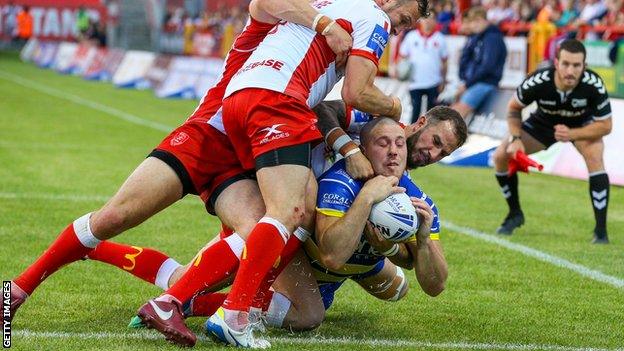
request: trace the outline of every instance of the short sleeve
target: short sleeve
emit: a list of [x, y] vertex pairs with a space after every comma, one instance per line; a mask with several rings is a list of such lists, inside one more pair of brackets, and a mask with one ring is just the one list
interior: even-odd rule
[[390, 21], [383, 11], [379, 10], [375, 10], [372, 15], [357, 21], [356, 22], [352, 32], [353, 44], [350, 54], [366, 58], [374, 62], [378, 66], [381, 57], [389, 41]]
[[350, 208], [355, 198], [355, 192], [346, 182], [339, 178], [335, 177], [327, 177], [319, 180], [317, 199], [317, 212], [321, 213], [328, 216], [337, 217], [342, 217]]

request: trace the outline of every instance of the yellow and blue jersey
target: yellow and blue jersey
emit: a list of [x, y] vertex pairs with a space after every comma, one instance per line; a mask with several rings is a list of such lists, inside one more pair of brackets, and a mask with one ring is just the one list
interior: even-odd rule
[[[337, 271], [330, 270], [322, 265], [315, 235], [314, 235], [303, 245], [310, 260], [316, 278], [323, 291], [327, 287], [323, 285], [331, 285], [331, 296], [333, 301], [333, 292], [348, 278], [355, 279], [373, 275], [381, 270], [385, 257], [374, 249], [367, 241], [363, 233], [359, 244], [356, 250], [346, 263], [343, 268]], [[318, 179], [317, 212], [328, 216], [341, 217], [345, 215], [363, 186], [363, 182], [352, 178], [346, 171], [346, 165], [344, 159], [337, 162]], [[404, 187], [408, 196], [422, 199], [427, 202], [434, 212], [434, 219], [432, 223], [430, 238], [434, 240], [439, 240], [440, 225], [439, 221], [438, 210], [433, 200], [411, 181], [407, 175], [403, 175], [399, 182], [399, 186]], [[407, 241], [416, 240], [414, 235]], [[323, 296], [324, 302], [327, 297]]]

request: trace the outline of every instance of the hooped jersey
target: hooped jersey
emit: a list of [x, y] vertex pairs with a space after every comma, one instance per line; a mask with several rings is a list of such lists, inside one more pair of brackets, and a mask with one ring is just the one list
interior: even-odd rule
[[206, 92], [196, 109], [187, 120], [203, 119], [207, 121], [220, 110], [226, 89], [231, 79], [234, 75], [243, 65], [264, 38], [275, 25], [261, 22], [249, 17], [244, 29], [236, 38], [230, 50], [225, 59], [222, 72], [215, 85]]
[[[349, 176], [345, 168], [345, 160], [337, 162], [324, 174], [318, 179], [317, 212], [328, 216], [341, 217], [345, 215], [363, 186], [363, 182], [356, 180]], [[383, 255], [375, 250], [367, 241], [363, 232], [358, 247], [341, 270], [333, 271], [322, 265], [315, 235], [304, 243], [305, 251], [309, 258], [316, 277], [319, 282], [337, 282], [342, 281], [352, 276], [366, 273], [374, 268], [376, 264], [385, 259]], [[404, 174], [399, 181], [399, 186], [406, 188], [406, 193], [411, 197], [417, 197], [427, 202], [434, 212], [434, 218], [430, 230], [430, 239], [439, 240], [440, 225], [437, 208], [433, 200], [429, 197]], [[416, 240], [414, 235], [408, 241]]]
[[611, 117], [612, 113], [608, 94], [603, 81], [598, 74], [589, 69], [585, 70], [578, 85], [573, 90], [566, 92], [559, 91], [555, 85], [555, 68], [550, 67], [536, 71], [527, 77], [521, 85], [517, 88], [515, 96], [518, 102], [525, 106], [535, 101], [538, 107], [536, 113], [538, 117], [555, 124], [560, 123], [594, 120], [603, 120]]
[[[225, 97], [245, 88], [262, 88], [282, 93], [300, 100], [312, 108], [324, 99], [345, 72], [336, 70], [335, 61], [336, 56], [326, 42], [325, 37], [304, 26], [288, 22], [280, 22], [266, 37], [233, 78], [226, 90]], [[390, 27], [390, 19], [380, 7], [372, 0], [318, 0], [312, 4], [319, 12], [332, 18], [352, 36], [353, 44], [350, 54], [365, 57], [377, 64], [388, 42]]]

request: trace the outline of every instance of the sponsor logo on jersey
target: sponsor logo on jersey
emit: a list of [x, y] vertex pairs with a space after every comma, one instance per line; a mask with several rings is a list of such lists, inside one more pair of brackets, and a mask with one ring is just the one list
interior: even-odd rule
[[333, 193], [324, 193], [322, 199], [322, 203], [325, 204], [330, 205], [334, 205], [350, 207], [351, 205], [351, 200], [340, 195]]
[[382, 56], [384, 50], [388, 42], [388, 37], [389, 35], [387, 29], [377, 24], [374, 29], [372, 34], [366, 46], [371, 49], [378, 59]]
[[544, 100], [540, 99], [539, 102], [540, 104], [552, 106], [556, 106], [556, 101], [548, 100]]
[[260, 144], [264, 144], [272, 141], [288, 137], [291, 135], [287, 132], [282, 131], [278, 129], [280, 127], [286, 124], [276, 124], [269, 127], [267, 127], [260, 130], [265, 132], [267, 132], [266, 133], [263, 138], [260, 142]]
[[237, 73], [237, 75], [255, 68], [260, 67], [270, 67], [278, 71], [280, 71], [284, 64], [284, 62], [274, 59], [265, 59], [267, 60], [263, 60], [250, 63], [244, 67], [240, 69]]
[[572, 99], [571, 101], [571, 105], [575, 108], [579, 107], [583, 107], [587, 106], [587, 99]]
[[584, 109], [580, 111], [558, 110], [551, 110], [543, 108], [540, 109], [545, 113], [553, 115], [558, 115], [562, 117], [577, 117], [581, 116], [585, 113], [585, 109]]
[[171, 139], [170, 144], [172, 146], [177, 146], [182, 144], [185, 142], [189, 139], [189, 135], [184, 132], [179, 132]]

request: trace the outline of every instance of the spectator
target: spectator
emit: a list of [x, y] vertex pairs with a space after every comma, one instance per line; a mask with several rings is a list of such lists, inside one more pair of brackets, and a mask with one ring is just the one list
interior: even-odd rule
[[507, 52], [502, 33], [496, 26], [489, 23], [486, 18], [486, 11], [481, 7], [474, 7], [469, 10], [465, 20], [469, 23], [468, 29], [471, 33], [462, 51], [459, 66], [459, 76], [461, 83], [456, 96], [458, 101], [452, 106], [465, 118], [472, 112], [478, 109], [494, 94], [501, 79], [506, 58]]
[[87, 32], [89, 29], [89, 16], [84, 6], [81, 6], [78, 11], [76, 17], [76, 25], [77, 31], [80, 37], [84, 39], [88, 38], [87, 37]]
[[512, 21], [515, 14], [513, 9], [510, 5], [508, 0], [497, 0], [494, 6], [487, 11], [487, 18], [491, 23], [495, 24], [499, 24], [503, 22]]
[[18, 13], [16, 18], [17, 32], [17, 37], [20, 42], [24, 43], [30, 39], [32, 35], [33, 31], [33, 18], [29, 11], [29, 6], [23, 6], [22, 11]]
[[571, 24], [575, 21], [579, 14], [574, 5], [574, 0], [561, 0], [562, 11], [560, 16], [555, 23], [557, 27], [563, 27], [567, 26]]
[[11, 0], [7, 5], [3, 7], [1, 12], [1, 16], [4, 20], [4, 24], [3, 33], [12, 39], [16, 37], [16, 21], [18, 13], [18, 8]]
[[437, 22], [440, 27], [440, 31], [444, 34], [449, 34], [449, 28], [451, 24], [455, 17], [453, 6], [453, 2], [446, 0], [441, 6], [441, 8], [437, 15]]
[[409, 32], [405, 37], [400, 46], [399, 51], [401, 58], [408, 61], [411, 67], [411, 71], [409, 77], [409, 86], [412, 104], [412, 118], [411, 123], [415, 123], [420, 116], [422, 105], [422, 97], [427, 96], [427, 104], [425, 111], [431, 109], [435, 104], [439, 93], [443, 90], [445, 86], [447, 67], [448, 50], [444, 35], [436, 30], [436, 18], [434, 12], [428, 17], [420, 20], [420, 28]]
[[582, 10], [576, 23], [578, 25], [591, 25], [595, 23], [605, 16], [607, 12], [607, 8], [603, 0], [585, 0], [585, 4]]

